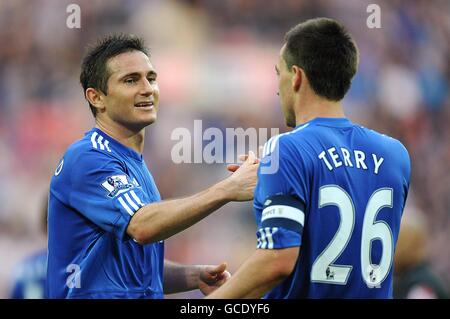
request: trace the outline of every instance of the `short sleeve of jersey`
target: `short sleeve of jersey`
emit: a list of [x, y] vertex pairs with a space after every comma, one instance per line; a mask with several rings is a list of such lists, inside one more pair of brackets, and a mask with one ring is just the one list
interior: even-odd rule
[[146, 204], [145, 195], [141, 187], [126, 174], [124, 167], [119, 160], [96, 151], [92, 150], [81, 155], [72, 168], [70, 176], [71, 180], [71, 189], [70, 193], [69, 204], [92, 222], [105, 231], [112, 233], [118, 238], [124, 240], [130, 239], [126, 234], [126, 230], [130, 220], [136, 211]]
[[298, 152], [293, 146], [291, 141], [287, 140], [287, 136], [276, 136], [266, 143], [258, 172], [258, 183], [255, 190], [254, 209], [257, 226], [257, 248], [262, 249], [279, 249], [291, 247], [300, 246], [305, 219], [305, 204], [308, 197], [307, 190], [307, 182], [306, 165], [302, 158], [298, 156]]

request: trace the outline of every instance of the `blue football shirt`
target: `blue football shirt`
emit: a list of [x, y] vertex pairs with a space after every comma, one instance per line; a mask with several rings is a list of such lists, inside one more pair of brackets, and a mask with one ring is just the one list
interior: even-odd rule
[[257, 249], [278, 249], [300, 246], [300, 254], [294, 269], [289, 277], [267, 294], [264, 298], [392, 298], [392, 272], [394, 252], [409, 186], [410, 172], [410, 160], [407, 150], [399, 141], [353, 123], [345, 118], [317, 118], [296, 127], [293, 131], [273, 137], [265, 145], [261, 164], [258, 173], [259, 180], [255, 190], [254, 209], [257, 226]]
[[13, 287], [10, 298], [15, 299], [46, 299], [45, 290], [47, 267], [47, 248], [36, 252], [29, 256], [16, 267], [17, 271], [15, 273]]
[[130, 220], [137, 210], [148, 203], [160, 201], [160, 195], [153, 179], [141, 155], [120, 143], [95, 127], [81, 139], [70, 146], [59, 164], [51, 181], [49, 198], [48, 219], [48, 277], [47, 281], [48, 297], [53, 298], [163, 298], [163, 277], [164, 245], [162, 241], [145, 245], [140, 245], [127, 235], [126, 230]]

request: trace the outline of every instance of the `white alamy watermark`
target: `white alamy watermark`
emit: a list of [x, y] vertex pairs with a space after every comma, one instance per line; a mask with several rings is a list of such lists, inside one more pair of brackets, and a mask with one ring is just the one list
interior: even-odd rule
[[69, 264], [66, 268], [66, 273], [68, 273], [69, 274], [66, 280], [66, 283], [67, 287], [71, 289], [76, 288], [81, 288], [81, 269], [79, 265], [77, 264]]
[[[204, 130], [202, 120], [194, 120], [194, 128], [192, 132], [187, 128], [181, 127], [173, 129], [171, 136], [171, 141], [176, 141], [171, 150], [171, 158], [173, 162], [177, 164], [186, 163], [204, 163], [208, 164], [219, 163], [233, 164], [239, 161], [239, 155], [246, 154], [251, 151], [258, 155], [259, 146], [265, 145], [271, 136], [276, 136], [280, 133], [278, 128], [238, 128], [229, 128], [221, 129], [214, 127], [209, 127]], [[272, 147], [271, 152], [265, 152], [266, 157], [263, 158], [261, 172], [268, 173], [274, 173], [278, 168], [278, 148]], [[265, 150], [269, 149], [265, 146]]]
[[381, 9], [379, 5], [377, 4], [371, 4], [367, 6], [366, 12], [370, 15], [367, 17], [366, 24], [369, 29], [377, 28], [377, 29], [381, 28]]
[[75, 29], [80, 29], [81, 27], [81, 9], [79, 5], [77, 4], [69, 4], [66, 9], [66, 13], [68, 13], [69, 14], [66, 20], [66, 24], [67, 28], [72, 29], [77, 28]]

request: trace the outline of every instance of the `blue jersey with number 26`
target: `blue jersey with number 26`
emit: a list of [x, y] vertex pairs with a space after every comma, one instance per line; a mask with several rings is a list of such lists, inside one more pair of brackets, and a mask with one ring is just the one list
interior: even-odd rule
[[273, 137], [266, 143], [258, 175], [259, 179], [255, 192], [254, 208], [257, 225], [258, 249], [279, 249], [300, 246], [300, 254], [294, 269], [289, 277], [267, 294], [265, 298], [392, 298], [392, 287], [393, 259], [402, 215], [409, 187], [410, 171], [410, 160], [407, 150], [399, 141], [355, 124], [345, 118], [316, 118], [297, 127], [293, 131]]

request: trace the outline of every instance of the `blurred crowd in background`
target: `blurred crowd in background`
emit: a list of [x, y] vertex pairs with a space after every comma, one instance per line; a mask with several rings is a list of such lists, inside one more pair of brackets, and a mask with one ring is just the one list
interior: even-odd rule
[[[107, 1], [8, 0], [0, 2], [0, 186], [0, 298], [8, 298], [18, 264], [24, 257], [46, 245], [45, 235], [41, 231], [41, 212], [46, 200], [49, 181], [66, 147], [92, 127], [94, 122], [78, 80], [81, 60], [87, 46], [101, 36], [115, 32], [132, 33], [143, 37], [150, 49], [152, 61], [158, 73], [160, 103], [157, 122], [147, 129], [144, 157], [164, 199], [183, 196], [197, 192], [228, 175], [225, 164], [175, 164], [171, 159], [171, 149], [177, 142], [170, 139], [174, 128], [183, 127], [193, 130], [195, 118], [202, 120], [203, 128], [279, 128], [281, 132], [287, 131], [279, 106], [274, 66], [286, 31], [305, 19], [323, 16], [340, 20], [354, 36], [360, 51], [359, 70], [343, 103], [347, 116], [353, 121], [400, 139], [408, 149], [412, 160], [411, 186], [405, 217], [425, 222], [426, 258], [447, 287], [450, 280], [450, 158], [450, 1], [326, 0], [228, 0], [166, 1], [113, 0]], [[231, 271], [236, 270], [240, 264], [256, 247], [255, 227], [251, 203], [236, 203], [228, 205], [198, 224], [166, 241], [166, 257], [182, 263], [215, 263], [227, 261]], [[72, 2], [81, 7], [81, 28], [68, 29], [66, 8]], [[381, 28], [367, 28], [366, 21], [370, 14], [366, 10], [369, 3], [377, 3], [381, 9]], [[198, 291], [174, 297], [201, 297]]]

